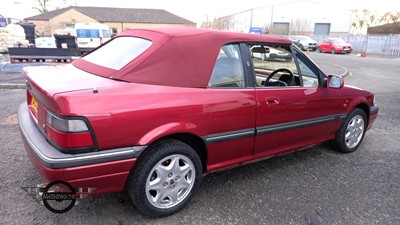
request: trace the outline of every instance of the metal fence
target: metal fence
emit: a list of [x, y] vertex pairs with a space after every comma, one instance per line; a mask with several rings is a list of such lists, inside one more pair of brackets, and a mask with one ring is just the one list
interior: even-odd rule
[[[400, 34], [393, 34], [391, 35], [365, 35], [361, 36], [357, 35], [351, 35], [337, 36], [340, 38], [353, 45], [353, 52], [363, 52], [383, 55], [400, 56]], [[313, 36], [313, 39], [319, 43], [323, 39], [328, 37], [326, 36]]]

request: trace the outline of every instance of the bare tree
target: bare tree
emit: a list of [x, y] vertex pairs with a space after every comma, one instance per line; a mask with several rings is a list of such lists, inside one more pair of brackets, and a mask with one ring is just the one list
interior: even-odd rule
[[205, 29], [212, 29], [213, 25], [214, 24], [210, 21], [203, 21], [200, 26], [200, 28]]
[[[49, 2], [55, 2], [52, 0], [36, 0], [36, 5], [38, 5], [32, 8], [38, 11], [38, 12], [42, 14], [50, 11], [55, 9], [59, 9], [60, 7], [60, 5], [64, 5], [64, 6], [69, 4], [72, 5], [69, 0], [56, 0], [56, 3], [54, 4], [59, 5], [55, 7], [51, 7], [52, 9], [49, 8]], [[76, 6], [76, 2], [75, 0], [75, 4]]]
[[212, 29], [213, 25], [213, 22], [210, 21], [208, 15], [206, 16], [206, 20], [202, 22], [200, 28], [207, 29]]
[[387, 12], [382, 16], [380, 18], [380, 22], [385, 23], [394, 23], [398, 21], [400, 21], [400, 11], [396, 13]]
[[359, 10], [355, 10], [355, 19], [353, 20], [352, 25], [354, 32], [359, 33], [361, 33], [369, 27], [377, 25], [380, 21], [376, 13], [366, 9], [360, 11]]
[[37, 0], [37, 1], [38, 6], [36, 7], [34, 7], [32, 8], [38, 11], [42, 14], [48, 12], [48, 2], [52, 0]]
[[291, 20], [291, 34], [296, 35], [303, 35], [307, 34], [310, 30], [312, 22], [311, 21], [311, 20], [304, 18], [297, 18]]
[[272, 26], [271, 23], [265, 23], [262, 27], [262, 33], [265, 34], [269, 34], [271, 30]]
[[214, 19], [212, 26], [213, 29], [222, 30], [232, 30], [234, 25], [234, 17], [232, 16], [227, 16], [223, 17]]

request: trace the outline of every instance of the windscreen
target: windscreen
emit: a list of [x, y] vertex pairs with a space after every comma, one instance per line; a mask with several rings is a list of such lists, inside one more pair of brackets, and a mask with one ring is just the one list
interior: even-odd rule
[[336, 44], [345, 44], [346, 42], [344, 40], [340, 39], [335, 39], [332, 41]]
[[118, 37], [113, 39], [98, 49], [83, 57], [83, 59], [94, 64], [104, 67], [116, 70], [120, 70], [122, 68], [137, 57], [151, 46], [152, 42], [148, 40], [140, 38], [134, 37]]

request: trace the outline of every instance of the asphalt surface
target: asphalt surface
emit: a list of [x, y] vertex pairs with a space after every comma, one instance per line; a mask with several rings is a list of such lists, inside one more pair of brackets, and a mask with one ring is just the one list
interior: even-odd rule
[[25, 154], [19, 133], [16, 117], [17, 106], [25, 100], [25, 91], [21, 89], [6, 90], [0, 89], [1, 108], [0, 113], [0, 178], [0, 224], [314, 224], [400, 224], [400, 139], [400, 60], [395, 58], [367, 57], [363, 58], [352, 55], [337, 55], [310, 53], [310, 57], [328, 74], [340, 74], [349, 69], [345, 82], [374, 92], [380, 108], [378, 118], [373, 127], [367, 134], [359, 150], [351, 154], [342, 154], [331, 150], [328, 144], [227, 171], [209, 175], [204, 178], [199, 191], [190, 205], [177, 214], [164, 218], [155, 219], [142, 216], [135, 208], [131, 206], [123, 193], [116, 193], [86, 198], [66, 214], [53, 214], [35, 201], [23, 191], [20, 187], [34, 186], [42, 181]]

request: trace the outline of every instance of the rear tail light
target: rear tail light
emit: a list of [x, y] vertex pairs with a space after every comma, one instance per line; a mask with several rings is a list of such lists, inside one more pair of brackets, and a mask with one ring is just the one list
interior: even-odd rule
[[45, 130], [48, 140], [56, 147], [60, 150], [64, 152], [71, 153], [78, 153], [87, 152], [93, 150], [95, 146], [94, 139], [87, 123], [84, 118], [74, 117], [64, 117], [56, 115], [48, 110], [46, 116], [46, 126]]
[[89, 131], [88, 127], [85, 122], [85, 121], [77, 119], [63, 119], [56, 116], [50, 112], [48, 110], [46, 117], [46, 123], [58, 131], [67, 133], [72, 132], [82, 132]]

